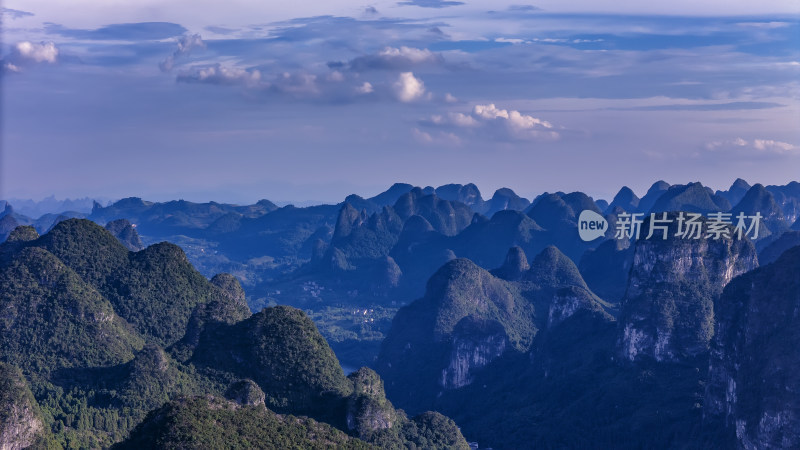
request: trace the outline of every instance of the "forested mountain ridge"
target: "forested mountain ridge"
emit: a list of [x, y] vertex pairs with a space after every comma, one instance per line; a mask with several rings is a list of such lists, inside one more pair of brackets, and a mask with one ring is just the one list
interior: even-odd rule
[[[352, 448], [370, 448], [370, 443], [389, 448], [466, 448], [465, 440], [451, 420], [435, 413], [410, 418], [390, 405], [379, 389], [363, 387], [381, 385], [378, 375], [364, 371], [346, 378], [333, 351], [304, 312], [287, 306], [268, 308], [251, 316], [242, 288], [233, 276], [221, 273], [209, 281], [194, 269], [179, 246], [162, 242], [132, 253], [107, 230], [88, 220], [72, 219], [61, 222], [41, 238], [32, 227], [17, 227], [0, 249], [0, 411], [10, 411], [0, 422], [1, 439], [13, 448], [35, 444], [53, 448], [106, 447], [126, 439], [135, 426], [145, 421], [130, 437], [123, 447], [148, 443], [183, 448], [231, 447], [251, 439], [263, 440], [259, 448], [278, 448], [294, 439], [321, 447], [335, 442]], [[286, 415], [310, 415], [326, 423]], [[242, 433], [230, 433], [237, 425]]]

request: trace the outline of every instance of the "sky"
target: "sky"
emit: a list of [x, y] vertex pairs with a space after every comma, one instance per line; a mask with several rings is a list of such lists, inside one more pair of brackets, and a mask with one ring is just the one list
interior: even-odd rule
[[178, 199], [248, 203], [258, 200], [339, 202], [350, 193], [371, 197], [397, 181], [422, 186], [473, 182], [487, 199], [497, 189], [505, 186], [530, 199], [545, 191], [580, 191], [609, 200], [625, 184], [641, 196], [656, 179], [678, 184], [695, 181], [724, 190], [739, 176], [751, 183], [784, 184], [800, 177], [800, 4], [795, 0], [761, 1], [539, 1], [400, 0], [364, 3], [346, 0], [294, 2], [179, 0], [8, 0], [2, 3], [0, 198], [142, 197], [151, 200]]

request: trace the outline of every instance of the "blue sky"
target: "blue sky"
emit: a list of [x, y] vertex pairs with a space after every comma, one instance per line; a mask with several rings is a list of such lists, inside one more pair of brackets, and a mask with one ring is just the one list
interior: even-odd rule
[[624, 184], [641, 194], [658, 178], [675, 184], [698, 180], [715, 188], [726, 188], [736, 177], [767, 184], [786, 183], [800, 174], [800, 7], [796, 2], [684, 1], [660, 2], [486, 2], [421, 0], [364, 3], [348, 1], [271, 4], [247, 0], [226, 2], [186, 1], [9, 0], [3, 4], [2, 85], [3, 130], [0, 196], [25, 198], [101, 196], [250, 202], [257, 199], [338, 201], [351, 192], [369, 196], [398, 181], [427, 185], [475, 182], [486, 196], [504, 185], [529, 198], [543, 191], [578, 190], [609, 199]]

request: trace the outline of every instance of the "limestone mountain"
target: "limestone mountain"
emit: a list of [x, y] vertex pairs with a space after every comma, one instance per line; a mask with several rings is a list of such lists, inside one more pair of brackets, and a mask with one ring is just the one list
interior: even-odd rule
[[743, 214], [747, 216], [755, 216], [757, 213], [761, 215], [757, 239], [761, 240], [780, 233], [787, 229], [789, 225], [784, 216], [782, 209], [775, 200], [773, 194], [767, 190], [760, 184], [755, 184], [746, 193], [738, 204], [737, 203], [731, 211], [732, 219], [736, 224], [736, 218], [739, 214]]
[[266, 394], [266, 406], [278, 412], [289, 412], [315, 416], [326, 415], [331, 403], [352, 393], [352, 386], [347, 380], [333, 352], [307, 316], [294, 308], [280, 306], [266, 309], [232, 325], [216, 327], [202, 333], [191, 360], [195, 365], [223, 369], [240, 377], [254, 380]]
[[800, 247], [794, 247], [784, 253], [774, 262], [734, 279], [726, 288], [715, 305], [716, 323], [714, 340], [710, 360], [710, 371], [704, 411], [707, 421], [720, 423], [724, 430], [724, 443], [741, 448], [793, 448], [800, 445], [800, 417], [797, 412], [800, 395], [795, 387], [800, 384], [800, 319], [797, 312], [800, 308]]
[[516, 281], [522, 278], [522, 277], [530, 268], [527, 258], [523, 249], [517, 246], [515, 246], [510, 248], [506, 256], [506, 258], [502, 266], [490, 272], [494, 275], [502, 279], [510, 281]]
[[385, 191], [367, 200], [375, 204], [379, 207], [394, 205], [401, 196], [411, 191], [414, 187], [413, 185], [405, 183], [395, 183]]
[[715, 194], [698, 182], [682, 185], [674, 185], [669, 187], [658, 199], [650, 210], [650, 212], [659, 212], [682, 211], [706, 214], [710, 212], [727, 211], [731, 210], [731, 204], [726, 198]]
[[457, 184], [449, 184], [441, 186], [435, 189], [435, 195], [442, 199], [450, 201], [456, 201], [467, 205], [475, 211], [480, 211], [484, 209], [484, 201], [479, 190], [476, 185], [470, 183], [465, 185]]
[[426, 430], [421, 422], [426, 416], [409, 419], [402, 411], [396, 410], [386, 398], [382, 387], [383, 383], [376, 373], [364, 367], [346, 378], [333, 352], [309, 318], [301, 311], [290, 307], [279, 306], [265, 309], [247, 319], [232, 325], [220, 325], [203, 330], [191, 359], [192, 364], [211, 373], [223, 371], [245, 379], [253, 380], [260, 390], [263, 404], [271, 410], [280, 413], [301, 414], [329, 423], [366, 441], [387, 448], [402, 448], [409, 442], [416, 442], [421, 438], [431, 448], [449, 448], [453, 445], [464, 447], [465, 442], [449, 419], [442, 418], [438, 437], [425, 436]]
[[747, 238], [740, 240], [731, 236], [718, 239], [705, 236], [695, 239], [677, 237], [677, 215], [673, 213], [668, 216], [667, 239], [662, 239], [664, 230], [659, 230], [649, 239], [645, 238], [654, 224], [648, 217], [642, 226], [642, 237], [636, 241], [626, 294], [621, 303], [619, 349], [621, 356], [631, 361], [651, 357], [657, 361], [686, 361], [706, 353], [714, 333], [714, 302], [728, 282], [734, 277], [758, 266], [755, 248]]
[[130, 222], [126, 219], [117, 219], [106, 224], [105, 228], [115, 236], [129, 251], [139, 251], [145, 248], [136, 230]]
[[625, 185], [615, 196], [611, 203], [608, 207], [607, 212], [613, 210], [616, 206], [627, 212], [635, 212], [639, 210], [639, 206], [640, 200], [632, 190]]
[[82, 366], [86, 367], [112, 365], [128, 361], [143, 345], [143, 339], [128, 323], [116, 314], [112, 304], [99, 292], [53, 254], [39, 247], [8, 248], [15, 242], [6, 242], [0, 249], [0, 307], [4, 312], [0, 325], [0, 361], [11, 363], [30, 373], [34, 372], [44, 376], [60, 368]]
[[263, 406], [244, 406], [216, 397], [175, 399], [154, 411], [135, 429], [127, 439], [112, 448], [120, 450], [150, 448], [178, 449], [236, 448], [282, 449], [291, 448], [325, 449], [330, 448], [355, 449], [365, 449], [378, 448], [350, 436], [326, 424], [309, 419], [276, 414]]
[[44, 421], [39, 407], [22, 372], [14, 366], [0, 362], [0, 448], [7, 449], [40, 448], [53, 448], [52, 436]]
[[[445, 264], [429, 280], [425, 294], [422, 298], [399, 310], [381, 349], [377, 364], [378, 370], [387, 381], [387, 392], [402, 406], [415, 411], [428, 408], [439, 393], [470, 385], [484, 368], [509, 354], [521, 354], [531, 350], [534, 340], [540, 330], [555, 326], [581, 311], [604, 310], [602, 302], [589, 291], [572, 261], [554, 247], [548, 247], [538, 255], [523, 273], [513, 275], [521, 281], [513, 282], [500, 279], [466, 259], [457, 259]], [[519, 249], [508, 252], [511, 263], [493, 272], [498, 275], [506, 273], [512, 264], [515, 273], [522, 267]]]
[[634, 246], [629, 239], [609, 239], [593, 249], [589, 249], [584, 253], [579, 262], [579, 269], [583, 278], [592, 291], [607, 301], [614, 303], [620, 302], [625, 293], [628, 277], [632, 263]]
[[[240, 400], [231, 409], [261, 407], [260, 417], [216, 415], [222, 404], [191, 410], [191, 414], [222, 420], [280, 423], [271, 442], [281, 442], [307, 432], [315, 439], [330, 431], [332, 442], [352, 443], [359, 448], [368, 445], [335, 431], [331, 427], [362, 436], [374, 444], [392, 448], [466, 448], [466, 442], [452, 421], [434, 413], [409, 418], [368, 385], [380, 385], [378, 375], [348, 378], [324, 338], [304, 312], [288, 307], [267, 308], [252, 316], [246, 306], [244, 292], [236, 279], [224, 273], [209, 281], [196, 272], [178, 247], [168, 243], [156, 244], [138, 252], [130, 252], [107, 230], [87, 220], [71, 219], [60, 223], [41, 238], [32, 227], [18, 227], [0, 247], [0, 306], [4, 312], [0, 322], [0, 363], [20, 366], [42, 411], [41, 430], [52, 430], [54, 447], [106, 447], [121, 440], [148, 412], [163, 405], [202, 404], [203, 398], [229, 396]], [[224, 432], [212, 427], [190, 428], [201, 419], [187, 421], [189, 434], [169, 434], [168, 445], [190, 446], [195, 442], [228, 442]], [[23, 420], [10, 419], [15, 443], [37, 434], [39, 423], [29, 407], [22, 405]], [[309, 419], [279, 418], [263, 406], [288, 414], [306, 414], [329, 422], [300, 429], [292, 428], [299, 421], [310, 425]], [[392, 422], [385, 428], [368, 406], [379, 404]], [[347, 428], [348, 410], [360, 425]], [[156, 412], [142, 427], [164, 415]], [[131, 439], [150, 439], [134, 432]], [[216, 429], [214, 439], [206, 435]]]
[[484, 207], [479, 212], [489, 217], [493, 216], [498, 211], [510, 210], [523, 211], [530, 205], [530, 201], [517, 195], [514, 191], [508, 188], [503, 188], [496, 190], [491, 199], [484, 203]]
[[449, 201], [434, 195], [426, 195], [420, 188], [416, 188], [400, 197], [393, 207], [398, 216], [404, 221], [414, 215], [422, 216], [430, 223], [435, 230], [445, 235], [451, 236], [457, 234], [471, 223], [473, 212], [467, 205], [458, 201]]
[[650, 187], [644, 196], [640, 199], [638, 207], [638, 212], [649, 213], [660, 197], [667, 192], [671, 185], [662, 180], [659, 180]]
[[774, 185], [766, 186], [766, 189], [773, 194], [775, 200], [781, 207], [783, 209], [784, 215], [789, 222], [793, 222], [796, 220], [800, 220], [800, 182], [796, 181], [792, 181], [785, 185]]
[[741, 178], [737, 178], [730, 187], [727, 191], [717, 191], [716, 194], [724, 197], [728, 200], [731, 205], [737, 205], [744, 197], [747, 192], [751, 189], [751, 185]]

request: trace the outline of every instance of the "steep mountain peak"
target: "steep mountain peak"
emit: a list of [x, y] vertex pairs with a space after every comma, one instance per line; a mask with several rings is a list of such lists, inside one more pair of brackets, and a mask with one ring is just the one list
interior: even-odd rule
[[775, 199], [772, 193], [767, 190], [762, 184], [755, 184], [746, 192], [741, 200], [731, 211], [734, 222], [737, 215], [744, 213], [745, 215], [752, 216], [758, 213], [762, 216], [759, 229], [758, 239], [762, 239], [774, 233], [779, 233], [785, 230], [788, 226], [782, 209]]
[[365, 210], [359, 210], [355, 208], [349, 203], [345, 202], [341, 208], [337, 219], [333, 236], [333, 241], [347, 237], [357, 228], [363, 224], [368, 218]]
[[173, 355], [183, 361], [187, 360], [200, 341], [201, 334], [211, 327], [219, 326], [224, 324], [231, 325], [246, 319], [252, 315], [245, 299], [245, 294], [238, 281], [231, 274], [216, 274], [211, 281], [220, 294], [213, 300], [196, 305], [189, 318], [183, 338], [171, 348]]
[[435, 189], [435, 195], [445, 200], [454, 201], [458, 201], [472, 207], [479, 207], [484, 203], [480, 192], [476, 185], [472, 183], [465, 184], [467, 185], [455, 184], [449, 184], [441, 186]]
[[637, 210], [640, 202], [640, 200], [632, 190], [628, 186], [623, 186], [614, 198], [609, 206], [609, 208], [619, 207], [628, 212], [632, 212]]
[[15, 228], [8, 234], [7, 242], [24, 242], [33, 241], [39, 238], [39, 235], [34, 227], [29, 225], [23, 225]]
[[519, 280], [530, 268], [527, 258], [522, 248], [518, 246], [514, 246], [509, 249], [504, 262], [502, 266], [492, 272], [494, 275], [506, 280]]
[[216, 275], [210, 280], [213, 285], [220, 289], [231, 304], [247, 308], [245, 293], [238, 280], [233, 275], [226, 273], [221, 273]]
[[69, 219], [59, 223], [51, 230], [36, 241], [36, 245], [43, 247], [56, 256], [74, 270], [85, 280], [96, 285], [102, 283], [109, 274], [128, 264], [128, 249], [107, 230], [93, 222], [85, 219]]
[[110, 222], [104, 227], [115, 236], [129, 251], [138, 251], [143, 250], [144, 246], [136, 230], [130, 222], [126, 219], [119, 219]]
[[547, 194], [540, 197], [533, 207], [528, 211], [528, 216], [533, 219], [536, 223], [549, 230], [558, 228], [566, 222], [574, 221], [577, 216], [575, 212], [565, 201], [559, 194]]
[[333, 352], [312, 321], [303, 311], [287, 306], [277, 306], [264, 309], [245, 320], [226, 327], [215, 328], [203, 334], [192, 359], [196, 364], [207, 365], [230, 371], [238, 376], [254, 380], [265, 391], [267, 407], [279, 411], [292, 411], [298, 414], [329, 414], [327, 399], [344, 398], [352, 393], [352, 384], [345, 376]]
[[393, 205], [402, 195], [407, 193], [412, 190], [415, 186], [405, 183], [395, 183], [387, 190], [375, 196], [368, 199], [366, 199], [380, 206], [384, 206]]
[[745, 194], [740, 202], [732, 209], [732, 213], [737, 213], [741, 211], [747, 213], [753, 214], [759, 212], [767, 219], [778, 219], [783, 220], [783, 214], [782, 210], [775, 200], [773, 194], [766, 189], [762, 184], [759, 183], [752, 186]]
[[256, 205], [260, 206], [268, 210], [269, 211], [273, 211], [279, 208], [278, 207], [278, 206], [274, 204], [274, 203], [267, 199], [262, 199], [257, 201]]
[[402, 221], [414, 215], [420, 215], [426, 218], [436, 231], [451, 236], [456, 234], [468, 226], [472, 218], [473, 212], [470, 207], [461, 202], [442, 199], [435, 194], [426, 195], [420, 188], [414, 188], [408, 193], [400, 197], [392, 208]]
[[529, 271], [525, 274], [524, 279], [539, 284], [553, 287], [560, 286], [574, 286], [588, 289], [577, 267], [573, 261], [554, 246], [548, 246], [537, 255], [532, 262]]
[[468, 315], [474, 314], [489, 318], [508, 318], [514, 314], [517, 307], [515, 294], [505, 281], [498, 279], [468, 259], [458, 258], [443, 265], [431, 278], [428, 282], [424, 302], [435, 305], [438, 319], [433, 333], [440, 338], [450, 334], [459, 320]]
[[563, 199], [572, 209], [575, 214], [580, 214], [581, 211], [586, 210], [591, 210], [599, 214], [603, 212], [599, 210], [593, 199], [584, 193], [579, 191], [578, 191], [567, 194], [562, 194]]
[[113, 207], [122, 208], [132, 208], [130, 209], [138, 208], [142, 208], [147, 207], [152, 205], [152, 202], [145, 202], [142, 198], [136, 197], [127, 197], [129, 198], [124, 198], [112, 204]]
[[740, 191], [744, 191], [742, 192], [749, 190], [751, 186], [748, 182], [741, 178], [737, 178], [732, 184], [730, 188], [729, 187], [729, 192], [735, 190]]
[[521, 211], [526, 209], [530, 205], [530, 201], [517, 195], [514, 191], [508, 188], [501, 188], [496, 190], [488, 204], [488, 208], [485, 208], [485, 214], [490, 216], [499, 211], [506, 210], [514, 210]]
[[710, 194], [708, 189], [698, 182], [694, 182], [684, 185], [675, 185], [670, 187], [655, 203], [651, 210], [653, 212], [660, 212], [683, 211], [697, 213], [705, 213], [730, 210], [730, 202], [722, 196]]
[[640, 199], [638, 211], [646, 213], [650, 211], [660, 197], [670, 188], [671, 185], [662, 180], [659, 180], [651, 185], [646, 194]]

